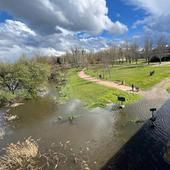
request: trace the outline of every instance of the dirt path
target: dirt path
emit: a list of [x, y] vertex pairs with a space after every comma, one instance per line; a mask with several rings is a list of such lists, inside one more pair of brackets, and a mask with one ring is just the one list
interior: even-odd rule
[[118, 84], [114, 82], [105, 80], [98, 79], [94, 77], [92, 77], [88, 75], [82, 70], [83, 71], [79, 72], [79, 77], [85, 80], [99, 84], [110, 88], [114, 88], [128, 92], [133, 93], [135, 93], [141, 95], [146, 98], [149, 99], [163, 98], [166, 99], [170, 98], [170, 94], [168, 93], [166, 89], [169, 87], [170, 87], [170, 78], [167, 78], [154, 86], [150, 89], [145, 91], [140, 90], [139, 92], [133, 92], [131, 87], [129, 86]]
[[120, 90], [127, 91], [133, 93], [135, 92], [132, 92], [132, 88], [129, 86], [118, 84], [114, 82], [105, 80], [98, 79], [94, 77], [92, 77], [88, 75], [82, 70], [83, 71], [79, 72], [79, 77], [83, 79], [91, 82], [96, 82], [94, 83], [98, 84], [111, 88], [115, 88]]
[[159, 83], [154, 86], [150, 89], [142, 92], [144, 94], [142, 94], [145, 98], [150, 99], [154, 99], [161, 98], [168, 99], [170, 98], [170, 94], [167, 92], [167, 88], [169, 88], [170, 86], [170, 78], [167, 78], [163, 80]]

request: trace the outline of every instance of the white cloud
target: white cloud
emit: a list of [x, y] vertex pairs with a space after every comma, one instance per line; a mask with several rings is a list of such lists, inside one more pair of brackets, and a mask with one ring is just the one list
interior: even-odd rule
[[109, 19], [108, 14], [108, 9], [106, 5], [106, 0], [29, 0], [25, 1], [21, 0], [0, 0], [0, 9], [6, 10], [16, 17], [21, 19], [23, 21], [28, 23], [31, 28], [35, 29], [39, 32], [48, 34], [52, 34], [60, 30], [56, 30], [57, 27], [63, 28], [72, 31], [77, 32], [84, 31], [89, 32], [94, 34], [98, 34], [105, 30], [109, 31], [114, 34], [121, 34], [127, 32], [127, 27], [123, 24], [119, 22], [113, 22]]
[[155, 35], [164, 34], [170, 37], [169, 35], [170, 33], [170, 12], [170, 0], [129, 0], [130, 3], [136, 6], [141, 9], [144, 9], [148, 14], [149, 15], [142, 20], [139, 20], [134, 23], [133, 28], [135, 28], [140, 25], [144, 25], [144, 28], [146, 32], [149, 32]]
[[166, 15], [170, 13], [169, 7], [170, 5], [170, 1], [168, 0], [127, 0], [136, 6], [145, 10], [149, 13], [155, 15]]
[[2, 40], [3, 38], [6, 39], [8, 37], [14, 38], [16, 39], [25, 37], [26, 39], [29, 36], [36, 36], [36, 33], [28, 27], [24, 23], [17, 21], [10, 20], [6, 20], [5, 23], [0, 23], [0, 35]]
[[[106, 0], [24, 0], [0, 0], [0, 10], [6, 11], [13, 16], [14, 20], [7, 20], [3, 23], [0, 23], [0, 59], [5, 58], [9, 59], [16, 58], [24, 53], [28, 55], [32, 55], [33, 53], [40, 52], [46, 55], [57, 55], [70, 50], [73, 47], [80, 47], [88, 50], [95, 51], [106, 47], [110, 45], [110, 41], [106, 39], [99, 36], [103, 31], [107, 31], [114, 35], [123, 34], [128, 31], [127, 26], [118, 21], [113, 22], [108, 16], [108, 9], [106, 5]], [[79, 32], [81, 34], [82, 32], [92, 38], [87, 38], [86, 41], [81, 37], [78, 36]]]
[[[8, 60], [14, 60], [20, 55], [26, 51], [24, 50], [28, 51], [29, 47], [30, 46], [25, 45], [28, 44], [35, 36], [36, 38], [36, 33], [28, 27], [23, 23], [18, 21], [6, 20], [6, 22], [4, 23], [0, 23], [0, 58], [1, 60], [6, 58]], [[9, 57], [10, 55], [10, 59]]]
[[19, 21], [16, 21], [8, 20], [4, 23], [1, 23], [0, 26], [0, 60], [7, 60], [13, 61], [20, 57], [23, 53], [29, 56], [32, 56], [33, 54], [40, 53], [47, 56], [64, 54], [63, 53], [67, 51], [68, 51], [72, 48], [77, 47], [83, 48], [89, 51], [97, 51], [100, 49], [108, 47], [111, 43], [110, 41], [106, 39], [99, 36], [91, 37], [84, 39], [86, 38], [77, 38], [77, 36], [74, 32], [61, 28], [57, 27], [59, 28], [61, 32], [48, 35], [41, 35], [37, 34], [30, 28], [25, 24]]

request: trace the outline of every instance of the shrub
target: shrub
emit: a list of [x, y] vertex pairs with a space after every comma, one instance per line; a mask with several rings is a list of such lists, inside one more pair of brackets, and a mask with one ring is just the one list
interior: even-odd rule
[[6, 105], [9, 101], [13, 101], [16, 97], [16, 95], [11, 93], [11, 92], [4, 91], [0, 91], [0, 106]]

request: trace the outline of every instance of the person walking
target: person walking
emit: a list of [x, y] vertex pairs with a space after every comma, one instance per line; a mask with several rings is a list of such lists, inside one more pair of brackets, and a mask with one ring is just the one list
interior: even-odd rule
[[131, 88], [132, 86], [132, 91], [134, 91], [134, 84], [132, 84], [132, 85]]

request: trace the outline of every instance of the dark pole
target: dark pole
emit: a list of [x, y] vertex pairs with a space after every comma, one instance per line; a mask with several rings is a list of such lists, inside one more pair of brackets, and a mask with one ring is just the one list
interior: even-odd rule
[[150, 119], [152, 124], [151, 128], [152, 127], [156, 126], [154, 124], [154, 123], [156, 120], [156, 116], [154, 116], [154, 112], [156, 111], [156, 108], [152, 108], [150, 109], [152, 116]]

